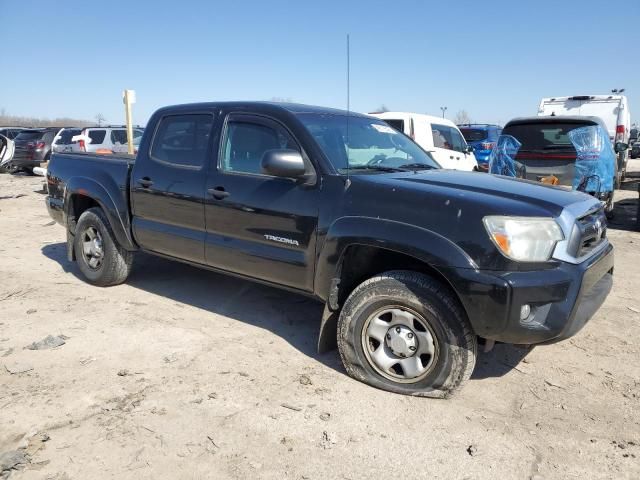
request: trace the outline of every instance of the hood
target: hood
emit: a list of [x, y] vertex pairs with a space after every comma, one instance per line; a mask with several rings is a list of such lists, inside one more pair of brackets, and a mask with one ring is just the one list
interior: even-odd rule
[[543, 184], [536, 182], [474, 172], [464, 172], [444, 169], [412, 173], [404, 173], [385, 175], [367, 175], [367, 181], [413, 190], [417, 193], [424, 192], [432, 196], [449, 197], [453, 200], [473, 203], [478, 207], [483, 206], [487, 211], [502, 212], [512, 215], [533, 215], [558, 216], [566, 206], [583, 201], [589, 197], [581, 193]]

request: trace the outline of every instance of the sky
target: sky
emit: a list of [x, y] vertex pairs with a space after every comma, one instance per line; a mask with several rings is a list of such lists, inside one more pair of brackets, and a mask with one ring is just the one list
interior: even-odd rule
[[0, 70], [0, 110], [7, 114], [50, 118], [65, 117], [93, 120], [99, 112], [111, 123], [124, 123], [123, 88], [136, 90], [137, 103], [133, 107], [134, 122], [143, 126], [155, 109], [166, 105], [203, 101], [285, 99], [300, 103], [347, 108], [346, 35], [350, 35], [350, 104], [352, 111], [369, 112], [385, 105], [388, 109], [440, 115], [444, 105], [449, 119], [465, 109], [472, 121], [503, 124], [515, 116], [535, 115], [541, 97], [609, 93], [612, 88], [625, 88], [633, 120], [640, 118], [640, 64], [637, 53], [640, 42], [640, 0], [438, 1], [316, 0], [150, 1], [0, 0], [0, 48], [5, 52]]

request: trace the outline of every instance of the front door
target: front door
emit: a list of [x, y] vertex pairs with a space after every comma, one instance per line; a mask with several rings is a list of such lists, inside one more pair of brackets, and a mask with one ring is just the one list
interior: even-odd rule
[[313, 286], [315, 247], [318, 210], [318, 183], [305, 184], [298, 180], [271, 176], [261, 173], [261, 161], [265, 151], [273, 149], [292, 149], [301, 151], [299, 144], [282, 124], [272, 119], [257, 115], [229, 114], [224, 125], [216, 171], [208, 177], [205, 210], [207, 232], [205, 246], [207, 263], [214, 267], [266, 281], [289, 286], [297, 289], [311, 291]]
[[204, 205], [206, 175], [212, 149], [210, 139], [214, 115], [206, 113], [168, 115], [160, 119], [150, 148], [138, 156], [131, 176], [131, 193], [133, 220], [133, 232], [137, 243], [144, 249], [197, 263], [205, 264], [204, 247], [205, 230]]
[[460, 132], [454, 127], [447, 125], [433, 123], [430, 125], [433, 138], [434, 151], [433, 155], [443, 168], [470, 171], [476, 166], [475, 156], [465, 153], [466, 143]]

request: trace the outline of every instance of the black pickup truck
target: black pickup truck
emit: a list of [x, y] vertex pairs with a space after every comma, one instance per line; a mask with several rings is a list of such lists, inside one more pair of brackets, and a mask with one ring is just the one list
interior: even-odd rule
[[443, 170], [419, 145], [376, 118], [337, 110], [299, 105], [249, 102], [187, 104], [159, 109], [150, 120], [136, 157], [54, 153], [49, 165], [47, 206], [51, 216], [66, 228], [69, 260], [75, 260], [87, 281], [103, 287], [126, 281], [138, 250], [277, 286], [321, 300], [326, 306], [320, 325], [319, 347], [324, 350], [336, 343], [348, 374], [373, 386], [399, 393], [446, 398], [472, 375], [479, 339], [520, 344], [553, 343], [575, 334], [603, 303], [612, 286], [613, 250], [606, 236], [606, 218], [599, 202], [586, 194], [499, 176]]

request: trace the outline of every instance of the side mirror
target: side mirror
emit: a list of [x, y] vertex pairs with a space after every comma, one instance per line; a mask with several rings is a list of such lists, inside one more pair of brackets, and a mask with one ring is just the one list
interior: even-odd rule
[[464, 153], [469, 153], [469, 154], [474, 152], [474, 150], [473, 146], [469, 145], [467, 145], [464, 150]]
[[283, 149], [281, 150], [267, 150], [264, 154], [261, 163], [262, 172], [269, 175], [288, 178], [297, 178], [303, 176], [306, 170], [302, 156], [298, 151]]
[[616, 142], [614, 146], [614, 149], [615, 153], [618, 153], [626, 151], [629, 147], [630, 146], [626, 143], [622, 142]]

